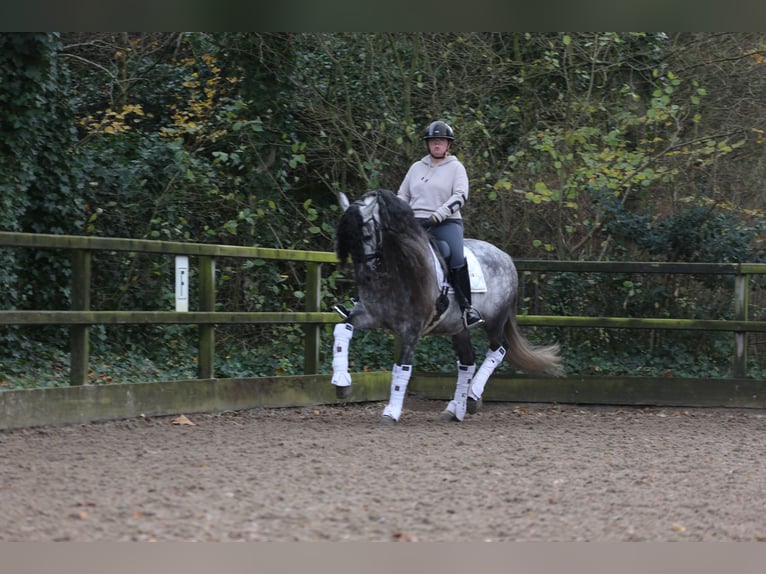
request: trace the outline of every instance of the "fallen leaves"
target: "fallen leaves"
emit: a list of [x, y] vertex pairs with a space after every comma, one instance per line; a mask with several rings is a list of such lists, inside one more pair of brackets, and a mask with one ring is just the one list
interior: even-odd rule
[[189, 418], [182, 414], [171, 421], [171, 424], [175, 425], [186, 426], [196, 426], [196, 423], [192, 422]]
[[89, 508], [91, 509], [96, 507], [96, 502], [86, 501], [84, 502], [78, 502], [75, 506], [80, 509], [69, 514], [70, 518], [81, 521], [85, 521], [89, 519], [90, 515], [88, 511], [83, 509]]
[[401, 532], [396, 532], [392, 534], [393, 541], [398, 542], [417, 542], [418, 540], [414, 534], [400, 531]]

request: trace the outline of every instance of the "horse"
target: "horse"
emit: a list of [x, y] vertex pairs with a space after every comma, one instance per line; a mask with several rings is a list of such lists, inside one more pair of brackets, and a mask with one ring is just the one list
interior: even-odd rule
[[400, 339], [400, 352], [393, 367], [389, 400], [379, 420], [384, 424], [396, 424], [400, 419], [407, 388], [413, 369], [412, 361], [419, 339], [425, 335], [450, 336], [457, 359], [457, 381], [454, 396], [440, 416], [444, 420], [463, 421], [466, 413], [475, 414], [482, 407], [482, 395], [489, 377], [503, 360], [530, 373], [560, 376], [564, 374], [558, 345], [534, 346], [522, 335], [515, 318], [518, 275], [511, 256], [488, 242], [467, 238], [464, 243], [470, 273], [481, 273], [484, 277], [472, 277], [472, 303], [483, 316], [489, 347], [481, 366], [476, 370], [475, 353], [458, 304], [446, 281], [446, 263], [439, 247], [434, 248], [427, 232], [415, 218], [409, 205], [389, 190], [377, 189], [368, 192], [351, 204], [341, 191], [339, 198], [343, 211], [335, 232], [335, 251], [342, 270], [351, 259], [358, 300], [348, 312], [342, 305], [339, 311], [345, 319], [334, 326], [333, 369], [331, 382], [336, 388], [336, 398], [343, 399], [351, 395], [351, 379], [348, 369], [348, 353], [351, 339], [356, 329], [385, 328]]

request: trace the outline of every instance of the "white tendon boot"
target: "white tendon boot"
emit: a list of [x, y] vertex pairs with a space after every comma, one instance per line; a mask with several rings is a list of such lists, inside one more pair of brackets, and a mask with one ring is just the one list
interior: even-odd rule
[[412, 365], [402, 365], [394, 364], [392, 371], [392, 376], [390, 396], [389, 402], [384, 409], [382, 416], [390, 418], [394, 421], [398, 421], [401, 415], [402, 409], [407, 387], [412, 373]]
[[468, 389], [476, 368], [476, 364], [468, 365], [463, 365], [458, 362], [458, 375], [455, 393], [453, 399], [445, 409], [445, 413], [447, 413], [459, 421], [463, 420], [466, 413]]
[[349, 343], [353, 335], [354, 327], [348, 323], [338, 323], [334, 329], [333, 364], [333, 373], [331, 383], [337, 387], [350, 387], [351, 383], [351, 378], [348, 369], [348, 359]]
[[468, 395], [469, 399], [469, 414], [475, 414], [479, 407], [481, 399], [486, 383], [496, 368], [503, 360], [506, 350], [502, 345], [496, 351], [488, 350], [485, 359], [473, 378], [470, 387]]

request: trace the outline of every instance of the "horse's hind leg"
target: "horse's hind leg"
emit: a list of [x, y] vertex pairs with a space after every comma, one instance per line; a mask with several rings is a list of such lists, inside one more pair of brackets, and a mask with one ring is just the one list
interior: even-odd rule
[[474, 414], [481, 408], [482, 402], [481, 398], [486, 384], [489, 378], [497, 366], [502, 362], [506, 352], [505, 346], [499, 345], [496, 350], [489, 349], [483, 362], [473, 378], [468, 392], [467, 403], [467, 413]]
[[468, 414], [476, 414], [482, 406], [482, 396], [486, 384], [489, 378], [497, 367], [503, 360], [505, 356], [507, 343], [504, 341], [502, 327], [498, 328], [493, 326], [488, 325], [487, 330], [490, 345], [484, 360], [472, 379], [468, 393], [467, 402], [467, 410]]

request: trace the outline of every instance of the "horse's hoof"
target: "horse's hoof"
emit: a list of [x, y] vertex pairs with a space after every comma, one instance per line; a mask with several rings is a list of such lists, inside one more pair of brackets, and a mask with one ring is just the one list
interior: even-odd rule
[[394, 426], [396, 425], [398, 421], [390, 416], [386, 415], [382, 415], [380, 419], [380, 422], [381, 426]]
[[350, 385], [346, 386], [336, 386], [336, 398], [340, 399], [344, 399], [348, 398], [351, 394], [351, 386]]
[[445, 409], [445, 410], [441, 412], [439, 418], [443, 421], [448, 422], [452, 422], [454, 421], [459, 422], [459, 420], [455, 415], [455, 414], [450, 411]]
[[482, 408], [483, 402], [481, 398], [477, 399], [473, 399], [472, 397], [467, 397], [467, 414], [475, 414]]

